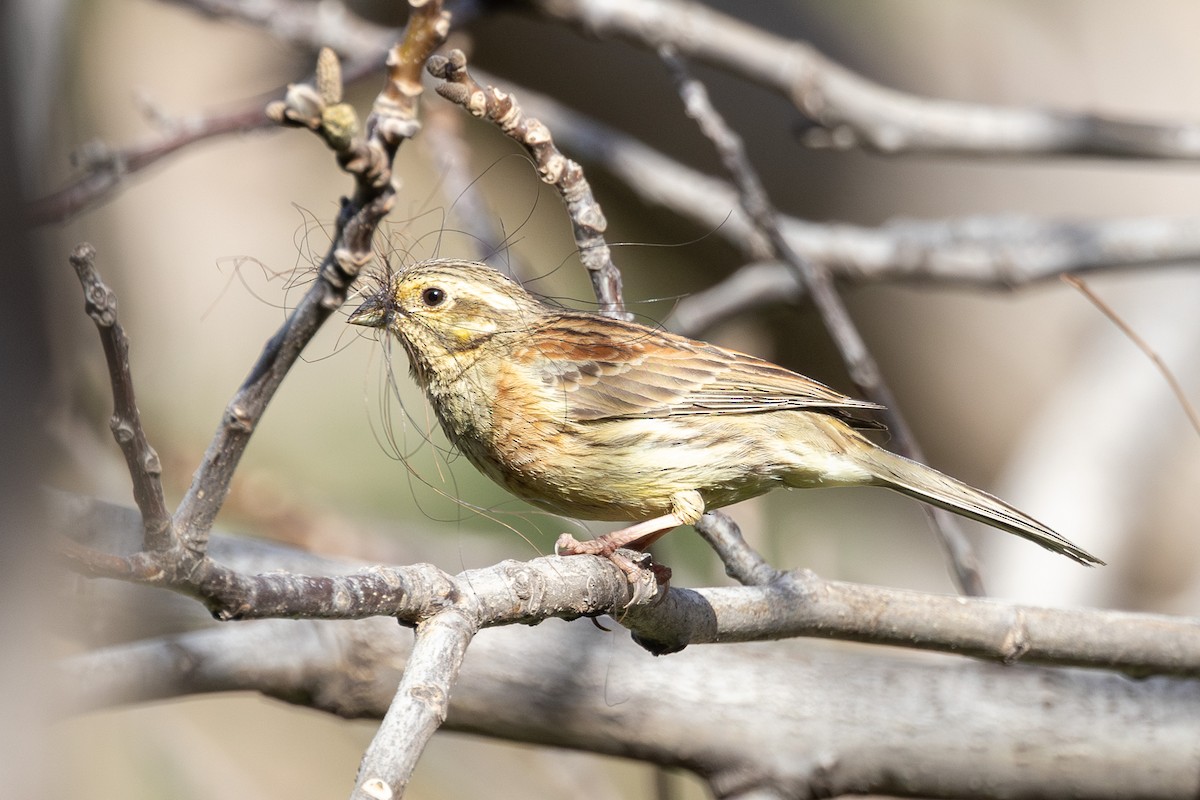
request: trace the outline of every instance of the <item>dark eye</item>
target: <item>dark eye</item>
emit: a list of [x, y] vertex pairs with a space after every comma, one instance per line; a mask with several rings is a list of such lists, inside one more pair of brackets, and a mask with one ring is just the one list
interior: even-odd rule
[[423, 290], [421, 297], [425, 305], [429, 307], [435, 307], [443, 303], [446, 298], [446, 294], [443, 289], [435, 287], [430, 287]]

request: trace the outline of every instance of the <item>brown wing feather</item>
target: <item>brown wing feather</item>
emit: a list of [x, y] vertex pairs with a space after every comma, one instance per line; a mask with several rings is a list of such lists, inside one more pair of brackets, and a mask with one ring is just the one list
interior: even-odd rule
[[541, 363], [543, 383], [565, 393], [570, 417], [576, 421], [726, 413], [754, 413], [787, 409], [813, 410], [833, 414], [859, 427], [880, 427], [876, 422], [855, 418], [846, 412], [879, 408], [878, 404], [852, 399], [822, 384], [758, 358], [644, 326], [587, 314], [566, 313], [549, 318], [537, 333], [536, 353], [530, 343], [514, 357]]

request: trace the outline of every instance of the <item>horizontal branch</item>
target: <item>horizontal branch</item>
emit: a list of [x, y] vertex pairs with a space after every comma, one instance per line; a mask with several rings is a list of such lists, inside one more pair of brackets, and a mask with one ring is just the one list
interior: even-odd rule
[[[918, 659], [891, 651], [781, 641], [694, 649], [666, 658], [653, 658], [586, 623], [495, 630], [473, 641], [454, 689], [445, 728], [524, 742], [581, 749], [693, 770], [709, 781], [716, 797], [731, 797], [752, 785], [790, 798], [866, 793], [928, 797], [1195, 797], [1200, 786], [1196, 765], [1196, 719], [1200, 719], [1200, 683], [1162, 678], [1134, 681], [1112, 674], [992, 665], [962, 660]], [[379, 619], [354, 622], [260, 621], [111, 647], [68, 659], [59, 672], [63, 701], [72, 708], [100, 708], [208, 692], [255, 691], [346, 717], [383, 717], [410, 653], [410, 637], [397, 636], [394, 623]]]
[[872, 82], [834, 62], [809, 45], [784, 38], [698, 4], [673, 0], [527, 0], [527, 4], [545, 17], [577, 26], [591, 36], [620, 38], [652, 51], [669, 44], [688, 57], [701, 61], [782, 94], [820, 127], [805, 134], [804, 143], [814, 147], [861, 148], [888, 154], [914, 153], [984, 157], [1041, 157], [1084, 156], [1117, 159], [1197, 160], [1200, 156], [1200, 124], [1144, 121], [1062, 111], [939, 100], [905, 93]]
[[[812, 223], [784, 215], [781, 220], [785, 238], [800, 255], [827, 265], [838, 279], [859, 282], [900, 280], [1004, 288], [1055, 278], [1065, 272], [1083, 272], [1132, 266], [1200, 262], [1200, 218], [1135, 217], [1104, 220], [1045, 219], [1026, 215], [993, 215], [929, 221], [902, 219], [874, 228], [845, 224]], [[571, 110], [547, 96], [520, 87], [523, 106], [555, 130], [557, 138], [575, 157], [600, 165], [622, 181], [646, 203], [664, 207], [729, 241], [752, 259], [771, 260], [771, 247], [739, 207], [737, 191], [728, 182], [692, 169], [620, 131]], [[489, 79], [477, 70], [479, 80]]]
[[[554, 617], [568, 619], [609, 613], [617, 617], [643, 646], [655, 653], [676, 652], [690, 644], [768, 640], [800, 636], [839, 639], [967, 655], [1008, 664], [1016, 662], [1109, 669], [1136, 675], [1200, 676], [1200, 623], [1193, 619], [1116, 611], [1047, 609], [983, 599], [971, 599], [824, 580], [807, 571], [776, 574], [768, 584], [699, 590], [672, 588], [659, 604], [628, 607], [633, 593], [623, 573], [608, 560], [582, 556], [538, 558], [528, 562], [509, 561], [451, 576], [429, 565], [367, 568], [338, 579], [377, 581], [380, 574], [390, 576], [394, 592], [404, 589], [404, 605], [391, 610], [403, 623], [420, 624], [458, 595], [472, 597], [478, 628], [534, 623]], [[117, 553], [129, 549], [130, 526], [137, 532], [139, 523], [132, 513], [122, 522], [101, 504], [78, 501], [63, 526], [101, 539], [78, 544]], [[302, 594], [294, 605], [247, 609], [246, 616], [306, 617], [309, 600]], [[253, 581], [295, 582], [298, 588], [331, 579], [276, 573], [244, 578]], [[318, 572], [326, 561], [280, 549], [280, 566], [300, 573], [296, 566], [310, 560]], [[237, 571], [239, 544], [228, 541], [223, 547], [224, 570]], [[369, 588], [341, 592], [333, 598], [369, 596]], [[94, 511], [109, 530], [101, 531], [89, 517]], [[357, 605], [344, 616], [361, 618]], [[262, 551], [256, 548], [254, 564], [261, 565]], [[336, 619], [336, 612], [311, 615]]]

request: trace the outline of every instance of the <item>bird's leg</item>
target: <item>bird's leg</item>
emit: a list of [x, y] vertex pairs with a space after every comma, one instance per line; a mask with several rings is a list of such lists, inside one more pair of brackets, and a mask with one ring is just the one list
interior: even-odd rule
[[692, 490], [678, 492], [671, 497], [671, 512], [665, 515], [640, 522], [586, 541], [579, 541], [568, 533], [562, 534], [556, 542], [555, 551], [559, 556], [587, 554], [610, 558], [629, 576], [630, 582], [635, 582], [641, 568], [615, 551], [624, 548], [642, 551], [671, 530], [682, 525], [691, 525], [698, 521], [705, 511], [705, 504], [699, 492]]

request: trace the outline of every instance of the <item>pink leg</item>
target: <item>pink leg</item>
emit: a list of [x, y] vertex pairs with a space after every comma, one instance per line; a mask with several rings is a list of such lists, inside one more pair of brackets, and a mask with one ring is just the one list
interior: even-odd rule
[[555, 551], [560, 556], [586, 554], [609, 557], [618, 549], [625, 548], [641, 550], [647, 547], [663, 535], [684, 523], [673, 513], [652, 519], [639, 522], [622, 529], [608, 533], [591, 540], [579, 541], [568, 533], [563, 533], [556, 542]]
[[581, 542], [568, 533], [562, 534], [556, 542], [555, 553], [561, 556], [587, 554], [610, 558], [628, 575], [631, 582], [635, 582], [640, 568], [628, 559], [615, 552], [619, 549], [643, 550], [669, 531], [679, 526], [693, 524], [702, 516], [705, 506], [702, 498], [696, 490], [676, 493], [671, 499], [672, 510], [670, 514], [639, 522], [593, 539]]

